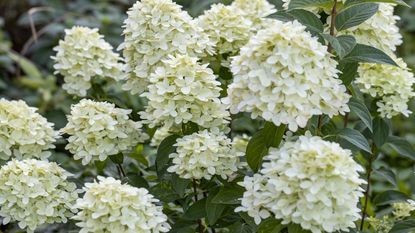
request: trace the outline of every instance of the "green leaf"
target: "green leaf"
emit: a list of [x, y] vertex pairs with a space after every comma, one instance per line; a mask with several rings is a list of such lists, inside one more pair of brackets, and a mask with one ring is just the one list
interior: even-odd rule
[[374, 173], [382, 177], [387, 181], [392, 184], [392, 185], [397, 186], [397, 181], [395, 173], [391, 170], [385, 167], [381, 167], [381, 168], [374, 170]]
[[278, 127], [273, 124], [269, 122], [266, 122], [263, 128], [256, 133], [254, 135], [248, 143], [246, 152], [246, 156], [248, 164], [253, 171], [258, 171], [261, 166], [263, 158], [267, 153], [269, 147], [278, 147], [282, 139], [285, 132], [286, 126], [284, 125], [278, 126]]
[[114, 155], [110, 155], [109, 158], [112, 159], [110, 160], [116, 164], [123, 164], [124, 159], [124, 155], [121, 153]]
[[374, 120], [374, 125], [373, 140], [376, 146], [379, 148], [385, 143], [388, 138], [389, 134], [390, 134], [390, 130], [389, 126], [382, 118], [376, 117]]
[[166, 167], [169, 161], [170, 160], [169, 155], [175, 151], [177, 149], [173, 146], [176, 142], [176, 140], [181, 136], [177, 135], [170, 135], [161, 142], [158, 148], [155, 163], [157, 172], [159, 176], [161, 176], [165, 173]]
[[371, 149], [368, 142], [364, 136], [358, 131], [354, 129], [346, 128], [342, 129], [337, 136], [342, 139], [343, 139], [352, 144], [360, 149], [365, 151], [369, 153], [371, 153]]
[[373, 203], [374, 204], [378, 206], [383, 205], [385, 205], [398, 202], [401, 201], [405, 201], [410, 198], [405, 194], [399, 191], [393, 190], [389, 190], [379, 194], [374, 198]]
[[360, 44], [356, 44], [356, 45], [351, 52], [342, 59], [342, 62], [360, 62], [369, 63], [388, 64], [396, 66], [398, 65], [387, 55], [387, 54], [380, 50], [376, 48], [366, 45]]
[[330, 6], [333, 2], [332, 0], [292, 0], [289, 2], [288, 9], [304, 8], [317, 7], [326, 7]]
[[177, 174], [173, 174], [172, 176], [172, 180], [171, 180], [173, 187], [178, 195], [181, 197], [184, 197], [185, 191], [187, 187], [191, 180], [185, 179], [180, 178]]
[[406, 139], [394, 136], [389, 136], [387, 140], [387, 143], [401, 155], [413, 160], [415, 160], [415, 152], [412, 146]]
[[150, 193], [152, 194], [158, 199], [164, 202], [172, 202], [178, 199], [180, 199], [180, 197], [175, 191], [173, 187], [170, 183], [163, 181], [150, 188]]
[[391, 230], [390, 229], [389, 233], [407, 233], [415, 231], [415, 220], [411, 219], [407, 220], [401, 221], [395, 223]]
[[140, 144], [136, 146], [136, 150], [129, 154], [128, 153], [128, 157], [135, 159], [135, 160], [144, 165], [147, 167], [149, 166], [149, 163], [147, 159], [143, 154], [144, 146], [141, 144]]
[[323, 24], [319, 18], [313, 13], [306, 10], [300, 9], [295, 9], [287, 12], [290, 15], [295, 19], [305, 26], [310, 30], [316, 32], [323, 32], [324, 28]]
[[203, 218], [206, 216], [206, 198], [205, 198], [196, 202], [189, 207], [186, 211], [183, 216], [184, 219], [189, 220], [195, 220]]
[[221, 216], [226, 206], [222, 204], [217, 204], [212, 202], [213, 199], [217, 194], [219, 190], [220, 189], [216, 189], [216, 190], [210, 192], [208, 198], [207, 196], [206, 205], [206, 218], [208, 225], [213, 226], [216, 222]]
[[184, 135], [189, 135], [195, 133], [199, 131], [199, 127], [196, 123], [192, 122], [186, 122], [188, 123], [183, 123], [182, 126], [182, 131]]
[[282, 229], [286, 227], [287, 226], [282, 225], [281, 222], [281, 221], [274, 219], [276, 218], [271, 217], [267, 219], [262, 221], [258, 228], [257, 233], [280, 233]]
[[34, 79], [40, 80], [42, 79], [42, 75], [41, 73], [34, 63], [28, 59], [16, 53], [10, 51], [9, 50], [8, 55], [12, 60], [18, 64], [27, 76]]
[[349, 102], [349, 106], [352, 112], [353, 112], [358, 116], [371, 132], [373, 132], [372, 118], [370, 112], [364, 103], [353, 97], [354, 98], [351, 98]]
[[127, 173], [128, 183], [131, 185], [135, 187], [144, 188], [148, 189], [149, 187], [149, 185], [147, 181], [140, 175], [132, 173], [129, 173], [128, 175]]
[[343, 35], [336, 37], [333, 36], [328, 34], [321, 34], [325, 40], [329, 42], [340, 58], [342, 58], [352, 51], [356, 44], [356, 40], [353, 36], [347, 35]]
[[239, 204], [240, 202], [238, 199], [242, 196], [245, 190], [245, 189], [237, 184], [232, 183], [221, 187], [217, 195], [212, 199], [212, 203], [221, 204]]
[[348, 7], [350, 7], [356, 5], [367, 3], [389, 3], [396, 4], [408, 7], [410, 7], [410, 5], [409, 5], [402, 0], [347, 0], [345, 4], [346, 9]]
[[358, 25], [362, 23], [373, 16], [377, 11], [378, 9], [378, 4], [374, 3], [364, 3], [366, 4], [361, 4], [353, 6], [350, 7], [342, 11], [337, 15], [335, 23], [335, 26], [338, 31], [344, 30]]
[[342, 72], [339, 77], [343, 82], [343, 84], [347, 86], [353, 82], [356, 76], [358, 67], [359, 66], [358, 62], [354, 62], [346, 63], [341, 62], [339, 65], [338, 69]]

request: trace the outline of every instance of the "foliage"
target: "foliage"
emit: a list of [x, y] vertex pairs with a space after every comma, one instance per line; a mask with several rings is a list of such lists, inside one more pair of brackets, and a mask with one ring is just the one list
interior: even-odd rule
[[[97, 177], [114, 177], [122, 182], [110, 180], [117, 187], [110, 192], [123, 191], [122, 196], [140, 191], [160, 217], [157, 223], [174, 233], [202, 232], [258, 232], [269, 233], [334, 232], [347, 229], [348, 223], [333, 227], [320, 220], [307, 224], [307, 210], [301, 208], [302, 222], [283, 211], [307, 199], [293, 198], [285, 188], [295, 186], [300, 196], [319, 185], [316, 181], [313, 187], [299, 188], [302, 180], [314, 176], [329, 180], [331, 185], [350, 178], [331, 176], [332, 170], [304, 175], [298, 171], [292, 175], [295, 165], [314, 168], [326, 163], [341, 170], [342, 163], [332, 164], [323, 159], [340, 154], [345, 157], [352, 157], [360, 166], [348, 174], [355, 183], [361, 185], [362, 190], [350, 190], [349, 206], [354, 204], [353, 196], [359, 204], [347, 216], [353, 215], [351, 232], [380, 232], [403, 233], [415, 230], [415, 221], [407, 200], [415, 197], [414, 151], [415, 137], [415, 114], [410, 114], [415, 108], [412, 84], [413, 75], [409, 68], [415, 68], [415, 9], [415, 0], [340, 0], [268, 0], [264, 16], [251, 13], [262, 10], [257, 1], [235, 0], [241, 6], [250, 6], [239, 11], [232, 7], [232, 0], [175, 0], [187, 13], [177, 13], [178, 21], [185, 19], [186, 33], [207, 31], [216, 38], [207, 45], [200, 45], [205, 37], [198, 35], [184, 40], [157, 62], [144, 77], [144, 94], [130, 93], [125, 74], [108, 75], [109, 78], [92, 79], [84, 98], [115, 104], [110, 108], [122, 113], [107, 119], [108, 111], [91, 113], [88, 108], [72, 117], [71, 106], [80, 102], [82, 98], [67, 93], [62, 87], [66, 82], [61, 73], [55, 73], [54, 49], [65, 36], [64, 30], [76, 25], [99, 29], [104, 38], [121, 57], [130, 56], [129, 69], [137, 67], [137, 57], [146, 57], [147, 51], [135, 57], [134, 31], [128, 31], [130, 51], [116, 51], [124, 41], [122, 34], [127, 11], [137, 1], [133, 0], [77, 0], [73, 1], [33, 0], [16, 1], [0, 0], [0, 97], [25, 101], [29, 106], [33, 106], [58, 130], [83, 118], [83, 130], [72, 130], [71, 135], [87, 132], [77, 141], [69, 140], [77, 150], [75, 157], [68, 149], [68, 134], [56, 139], [53, 149], [48, 159], [74, 175], [70, 179], [80, 189], [87, 183], [96, 185]], [[378, 38], [362, 38], [357, 29], [371, 30], [373, 25], [371, 19], [391, 5], [397, 3], [396, 12], [403, 18], [398, 22], [404, 43], [396, 49], [384, 49], [399, 42], [400, 34], [386, 46], [377, 46]], [[65, 223], [42, 225], [36, 232], [79, 232], [75, 218]], [[294, 156], [285, 161], [284, 153], [305, 156], [318, 152], [319, 148], [334, 147], [321, 161], [297, 160]], [[1, 115], [3, 104], [0, 108], [0, 144], [14, 137], [2, 132], [14, 119], [14, 114]], [[258, 201], [256, 211], [234, 212], [248, 197]], [[276, 69], [280, 76], [298, 77], [297, 83], [274, 84]], [[270, 210], [272, 205], [258, 202], [274, 200], [275, 207], [281, 196], [295, 204], [278, 203], [286, 209]], [[298, 91], [303, 83], [319, 98], [306, 101], [307, 96]], [[19, 227], [15, 221], [0, 227], [0, 232], [19, 232]], [[309, 200], [321, 198], [326, 191], [330, 201], [339, 200], [328, 187], [320, 195], [308, 196]], [[281, 90], [287, 98], [280, 104], [271, 85], [282, 86]], [[199, 18], [199, 24], [186, 20], [201, 15], [217, 2], [212, 13]], [[295, 143], [299, 137], [312, 134], [314, 143]], [[315, 65], [305, 68], [307, 75], [298, 75], [309, 57]], [[83, 163], [78, 159], [85, 153], [98, 158]], [[97, 67], [106, 65], [96, 62], [88, 72], [98, 77]], [[272, 196], [261, 200], [257, 194], [264, 190]], [[286, 184], [270, 191], [273, 181]], [[260, 62], [271, 64], [259, 66], [269, 73], [257, 73]], [[360, 81], [361, 76], [371, 72], [370, 80]], [[270, 25], [277, 27], [261, 33], [256, 33]], [[359, 179], [352, 173], [364, 167]], [[123, 219], [118, 217], [117, 226], [123, 230]], [[180, 83], [174, 78], [182, 76], [190, 78]], [[276, 49], [266, 51], [273, 42], [278, 42]], [[242, 101], [250, 102], [244, 107], [235, 106]], [[283, 183], [281, 176], [297, 184]], [[313, 202], [312, 208], [318, 209], [319, 201]], [[215, 24], [218, 16], [227, 19]], [[396, 210], [410, 211], [399, 216]], [[155, 36], [147, 31], [146, 40]], [[281, 58], [273, 56], [279, 48]], [[230, 103], [231, 114], [224, 112]], [[146, 227], [134, 219], [134, 225]], [[337, 84], [327, 84], [329, 77]], [[186, 109], [196, 99], [191, 111]], [[105, 134], [95, 128], [105, 127]], [[281, 167], [276, 172], [270, 164]], [[82, 209], [91, 208], [84, 201]], [[326, 69], [315, 71], [319, 64]], [[26, 126], [25, 133], [29, 135], [31, 128]], [[5, 166], [7, 160], [0, 160], [0, 165]], [[263, 52], [257, 55], [257, 44]], [[116, 142], [127, 140], [126, 146]], [[125, 203], [140, 201], [123, 199]], [[152, 224], [147, 215], [145, 224]], [[381, 114], [384, 108], [388, 109], [388, 114]], [[180, 32], [182, 24], [174, 28]], [[215, 106], [213, 114], [208, 106]], [[267, 206], [267, 214], [260, 209]], [[196, 47], [201, 51], [190, 53]], [[66, 63], [64, 54], [59, 58]], [[212, 48], [215, 43], [223, 47]], [[314, 83], [309, 80], [318, 75]], [[130, 128], [122, 122], [132, 123]], [[137, 131], [141, 135], [130, 135]], [[236, 43], [231, 36], [237, 36]], [[89, 221], [86, 215], [82, 221]]]

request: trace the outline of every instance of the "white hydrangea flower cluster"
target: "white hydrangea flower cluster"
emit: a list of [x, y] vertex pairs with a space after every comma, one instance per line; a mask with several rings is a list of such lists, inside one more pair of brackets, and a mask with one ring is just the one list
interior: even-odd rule
[[296, 142], [289, 141], [283, 144], [279, 149], [271, 148], [259, 173], [253, 177], [247, 177], [240, 184], [246, 188], [242, 201], [242, 206], [237, 208], [236, 211], [244, 211], [254, 218], [257, 224], [272, 214], [277, 219], [282, 219], [283, 224], [293, 223], [300, 224], [303, 229], [311, 230], [313, 233], [347, 231], [351, 227], [355, 227], [354, 223], [359, 217], [360, 210], [357, 206], [363, 190], [360, 185], [366, 182], [360, 178], [358, 173], [364, 169], [354, 161], [351, 155], [351, 151], [341, 148], [339, 144], [322, 140], [321, 138], [308, 133], [304, 136], [300, 136]]
[[0, 168], [0, 216], [3, 217], [3, 224], [16, 221], [21, 229], [27, 228], [27, 232], [34, 232], [37, 227], [43, 224], [62, 223], [66, 223], [68, 218], [73, 216], [76, 211], [74, 207], [75, 202], [78, 197], [78, 192], [74, 183], [66, 181], [70, 174], [53, 162], [41, 161], [33, 159], [29, 159], [20, 161], [13, 159]]
[[408, 200], [405, 202], [392, 203], [393, 210], [392, 214], [388, 215], [385, 215], [380, 218], [370, 216], [368, 219], [369, 224], [372, 226], [376, 233], [389, 233], [392, 228], [396, 222], [400, 221], [407, 217], [411, 216], [411, 212], [415, 211], [415, 201], [413, 200]]
[[48, 122], [46, 118], [37, 113], [37, 108], [28, 106], [23, 100], [11, 101], [1, 98], [0, 101], [0, 159], [7, 160], [13, 156], [19, 159], [26, 158], [32, 158], [45, 159], [52, 154], [47, 150], [55, 148], [54, 143], [59, 136], [57, 131], [53, 130], [53, 124]]
[[134, 94], [141, 93], [146, 90], [148, 84], [147, 79], [150, 73], [154, 72], [157, 66], [160, 65], [162, 60], [167, 58], [168, 55], [181, 54], [188, 54], [191, 56], [202, 56], [213, 53], [213, 46], [208, 37], [187, 12], [182, 10], [180, 6], [170, 0], [142, 0], [135, 3], [131, 9], [127, 12], [128, 16], [124, 23], [124, 32], [125, 40], [120, 46], [126, 61], [126, 69], [127, 75], [122, 79], [127, 79], [123, 89], [129, 90]]
[[215, 175], [221, 176], [224, 180], [238, 170], [239, 162], [239, 157], [244, 155], [242, 153], [233, 149], [232, 141], [222, 132], [204, 130], [194, 134], [188, 135], [178, 139], [175, 145], [177, 147], [176, 152], [170, 155], [173, 165], [167, 169], [169, 172], [178, 174], [181, 178], [188, 179], [200, 179], [204, 178], [210, 180]]
[[414, 75], [401, 58], [395, 58], [395, 61], [400, 67], [390, 65], [380, 64], [360, 64], [358, 71], [358, 76], [355, 81], [362, 92], [370, 95], [373, 97], [381, 99], [377, 103], [378, 111], [382, 117], [392, 118], [394, 116], [401, 114], [407, 116], [412, 113], [408, 108], [408, 102], [415, 94], [412, 87], [415, 82]]
[[148, 105], [144, 111], [140, 113], [143, 122], [152, 127], [163, 124], [166, 127], [179, 126], [180, 128], [182, 123], [193, 122], [202, 127], [208, 128], [221, 126], [227, 123], [229, 116], [226, 105], [221, 102], [220, 95], [220, 82], [216, 81], [216, 77], [211, 69], [204, 65], [199, 64], [197, 58], [186, 55], [176, 55], [162, 61], [164, 65], [157, 68], [155, 72], [150, 75], [149, 80], [148, 92], [143, 93], [141, 96], [148, 98]]
[[77, 200], [76, 206], [80, 211], [72, 218], [80, 222], [75, 224], [81, 228], [80, 233], [151, 233], [168, 232], [170, 227], [167, 221], [167, 217], [162, 211], [162, 207], [154, 204], [159, 201], [154, 198], [146, 189], [133, 187], [112, 178], [98, 177], [98, 182], [90, 183], [86, 183], [84, 188], [85, 194], [83, 198]]
[[63, 76], [65, 82], [62, 87], [64, 89], [70, 94], [81, 96], [81, 97], [86, 96], [87, 92], [91, 87], [91, 79], [96, 77], [117, 79], [122, 75], [123, 65], [120, 61], [122, 60], [118, 54], [113, 52], [113, 47], [104, 40], [102, 35], [100, 35], [97, 28], [92, 29], [86, 27], [77, 26], [65, 30], [65, 39], [59, 41], [59, 45], [54, 48], [57, 54], [51, 58], [56, 62], [54, 66], [55, 71]]
[[245, 134], [242, 134], [244, 135], [234, 137], [232, 141], [233, 141], [233, 146], [235, 150], [244, 154], [246, 153], [247, 146], [249, 142], [250, 138], [250, 137]]
[[204, 29], [204, 32], [208, 34], [210, 39], [216, 46], [216, 50], [218, 54], [236, 55], [239, 51], [241, 47], [247, 43], [250, 37], [254, 35], [258, 29], [262, 27], [266, 16], [276, 12], [274, 6], [265, 0], [238, 0], [229, 5], [220, 4], [213, 4], [209, 10], [205, 11], [203, 15], [199, 16], [196, 20], [199, 26]]
[[129, 150], [137, 144], [143, 142], [148, 139], [148, 135], [142, 131], [142, 124], [139, 122], [135, 122], [129, 119], [128, 115], [132, 111], [118, 108], [113, 104], [105, 102], [97, 102], [83, 98], [79, 103], [71, 106], [71, 115], [68, 116], [68, 124], [60, 132], [70, 135], [66, 149], [73, 153], [75, 159], [82, 159], [82, 164], [85, 165], [96, 160], [104, 161], [110, 155], [114, 155]]
[[368, 20], [357, 26], [340, 32], [342, 34], [346, 34], [353, 35], [356, 39], [358, 43], [365, 44], [375, 47], [391, 55], [396, 49], [396, 47], [402, 43], [402, 36], [399, 32], [399, 28], [396, 24], [400, 17], [393, 14], [394, 10], [394, 6], [390, 4], [386, 3], [379, 3], [379, 9], [375, 15], [368, 19]]
[[288, 124], [290, 131], [295, 131], [300, 127], [305, 127], [309, 119], [314, 115], [328, 114], [330, 117], [350, 111], [347, 105], [350, 97], [346, 92], [346, 88], [338, 77], [337, 63], [327, 51], [327, 47], [320, 44], [316, 38], [312, 37], [310, 33], [305, 31], [305, 27], [296, 21], [283, 23], [274, 19], [267, 28], [258, 32], [241, 50], [240, 54], [234, 58], [231, 64], [231, 70], [234, 76], [233, 84], [229, 85], [228, 93], [231, 106], [230, 111], [234, 114], [240, 112], [251, 112], [254, 119], [259, 116], [268, 121], [272, 121], [275, 125]]

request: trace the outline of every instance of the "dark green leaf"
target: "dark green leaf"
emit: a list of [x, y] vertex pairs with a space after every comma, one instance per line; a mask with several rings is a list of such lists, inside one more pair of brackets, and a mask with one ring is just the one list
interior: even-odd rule
[[387, 140], [387, 143], [401, 155], [413, 160], [415, 160], [415, 152], [412, 146], [406, 139], [394, 136], [389, 136]]
[[256, 133], [251, 139], [247, 145], [246, 156], [248, 164], [254, 171], [258, 171], [261, 166], [263, 158], [267, 153], [269, 147], [278, 147], [280, 143], [285, 132], [286, 126], [284, 125], [278, 126], [278, 127], [273, 124], [269, 122], [266, 122], [263, 128]]
[[206, 198], [205, 198], [196, 202], [189, 207], [186, 211], [183, 216], [184, 219], [189, 220], [195, 220], [203, 218], [206, 216]]
[[189, 135], [195, 133], [199, 131], [199, 127], [196, 123], [192, 122], [186, 122], [188, 123], [183, 123], [182, 126], [182, 131], [184, 135]]
[[140, 144], [136, 146], [136, 150], [128, 155], [130, 157], [134, 159], [140, 163], [146, 166], [149, 166], [149, 163], [145, 156], [143, 154], [144, 146], [141, 144]]
[[141, 175], [132, 173], [129, 173], [128, 175], [127, 173], [128, 183], [131, 185], [135, 187], [144, 188], [148, 189], [149, 187], [148, 183]]
[[325, 40], [329, 42], [340, 58], [342, 58], [352, 51], [356, 44], [356, 39], [352, 36], [347, 35], [343, 35], [336, 37], [332, 36], [328, 34], [321, 34]]
[[387, 168], [383, 167], [382, 167], [378, 169], [377, 169], [373, 172], [376, 172], [374, 173], [382, 177], [387, 181], [392, 184], [392, 185], [397, 186], [397, 181], [396, 176], [393, 171]]
[[217, 195], [212, 199], [212, 203], [221, 204], [238, 204], [241, 202], [237, 199], [241, 198], [245, 190], [244, 188], [236, 184], [229, 184], [220, 188], [220, 189]]
[[387, 54], [380, 50], [376, 48], [366, 45], [360, 44], [356, 44], [356, 45], [353, 49], [349, 54], [345, 56], [342, 62], [362, 62], [369, 63], [388, 64], [393, 65], [397, 66], [397, 65]]
[[258, 228], [257, 233], [280, 233], [282, 229], [286, 227], [287, 226], [282, 225], [281, 222], [281, 221], [274, 219], [276, 218], [271, 217], [267, 219], [262, 221]]
[[116, 164], [123, 164], [124, 159], [124, 155], [121, 153], [114, 155], [110, 155], [109, 158], [112, 159], [110, 160]]
[[216, 222], [221, 216], [226, 206], [222, 204], [217, 204], [212, 202], [213, 199], [217, 194], [219, 190], [217, 189], [215, 190], [210, 192], [206, 202], [206, 218], [208, 225], [214, 225]]
[[179, 175], [174, 174], [172, 175], [172, 179], [171, 181], [174, 188], [176, 192], [180, 197], [184, 197], [185, 191], [187, 187], [190, 182], [191, 181], [187, 179], [183, 179], [178, 176]]
[[373, 203], [374, 204], [378, 206], [383, 205], [385, 205], [398, 202], [401, 201], [406, 201], [409, 197], [405, 194], [399, 191], [392, 190], [388, 190], [379, 194], [374, 198]]
[[343, 84], [347, 86], [353, 82], [356, 76], [358, 67], [359, 66], [358, 62], [352, 62], [348, 63], [340, 63], [339, 66], [339, 70], [342, 72], [339, 77], [343, 82]]
[[371, 150], [368, 142], [364, 136], [358, 131], [353, 129], [347, 128], [346, 128], [339, 132], [339, 133], [337, 136], [342, 139], [343, 139], [362, 150], [367, 151], [365, 152], [371, 153]]
[[229, 69], [229, 68], [221, 66], [219, 70], [219, 77], [224, 80], [231, 80], [233, 79], [233, 75]]
[[350, 7], [356, 5], [367, 3], [389, 3], [396, 4], [408, 7], [410, 7], [409, 5], [402, 0], [347, 0], [345, 4], [345, 7]]
[[328, 7], [333, 4], [333, 1], [331, 0], [290, 0], [288, 8], [291, 9], [302, 8], [319, 7]]
[[414, 219], [410, 219], [408, 220], [400, 221], [396, 223], [395, 224], [389, 232], [390, 233], [407, 233], [414, 232], [415, 230], [415, 221]]
[[152, 194], [158, 199], [164, 202], [172, 202], [178, 199], [180, 199], [180, 197], [175, 191], [171, 184], [163, 181], [154, 186], [150, 188], [150, 193]]
[[270, 15], [270, 16], [267, 17], [272, 18], [283, 22], [287, 22], [295, 20], [293, 16], [288, 13], [284, 11], [279, 11], [275, 13]]
[[390, 133], [390, 129], [389, 126], [382, 118], [376, 117], [374, 120], [374, 125], [373, 140], [376, 146], [380, 148], [386, 141], [388, 138]]
[[305, 26], [310, 30], [316, 32], [323, 32], [324, 28], [323, 24], [319, 18], [313, 13], [302, 9], [296, 9], [286, 12], [289, 14], [295, 19]]
[[353, 112], [358, 116], [371, 132], [373, 132], [372, 118], [370, 112], [364, 103], [353, 97], [354, 98], [351, 98], [349, 102], [349, 106], [352, 112]]
[[155, 162], [158, 175], [161, 176], [163, 175], [166, 169], [166, 165], [167, 165], [170, 159], [169, 160], [169, 155], [174, 152], [176, 148], [173, 146], [176, 142], [177, 138], [181, 137], [178, 135], [171, 135], [164, 139], [160, 144], [157, 151], [156, 161]]
[[364, 3], [366, 4], [361, 4], [353, 6], [350, 7], [342, 11], [337, 15], [335, 25], [337, 30], [339, 31], [356, 26], [362, 23], [371, 17], [377, 12], [378, 8], [378, 4], [374, 3]]

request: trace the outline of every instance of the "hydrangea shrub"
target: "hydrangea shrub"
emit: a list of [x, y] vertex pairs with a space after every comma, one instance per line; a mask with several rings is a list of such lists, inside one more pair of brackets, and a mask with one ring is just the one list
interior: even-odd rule
[[[337, 0], [284, 0], [274, 6], [275, 1], [253, 0], [217, 1], [194, 17], [173, 0], [140, 0], [131, 6], [123, 23], [122, 44], [110, 45], [96, 29], [77, 25], [67, 30], [53, 52], [54, 69], [73, 104], [67, 109], [66, 126], [56, 130], [38, 111], [21, 100], [0, 100], [0, 220], [6, 230], [16, 226], [28, 232], [45, 232], [50, 223], [67, 233], [69, 228], [81, 233], [185, 233], [189, 232], [206, 233], [226, 232], [263, 233], [396, 233], [411, 232], [415, 225], [413, 214], [415, 206], [409, 191], [397, 182], [393, 169], [379, 166], [377, 162], [391, 155], [404, 161], [415, 161], [415, 152], [407, 140], [395, 135], [390, 119], [410, 116], [409, 102], [415, 94], [413, 90], [414, 75], [403, 59], [394, 54], [402, 40], [393, 11], [396, 5], [406, 5], [402, 0], [341, 1]], [[373, 176], [391, 184], [379, 193], [379, 187], [373, 187]]]

